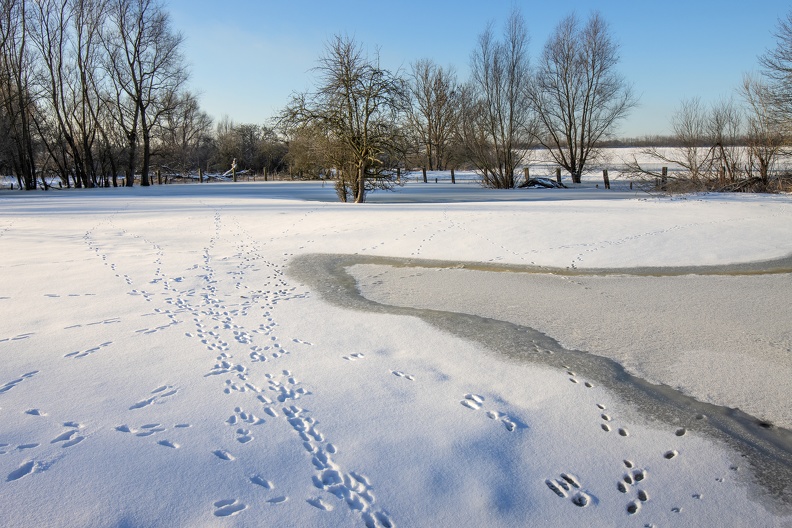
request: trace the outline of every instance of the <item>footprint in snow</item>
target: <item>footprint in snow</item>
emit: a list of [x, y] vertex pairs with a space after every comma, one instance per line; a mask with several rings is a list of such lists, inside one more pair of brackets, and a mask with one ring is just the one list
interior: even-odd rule
[[581, 485], [577, 478], [573, 475], [568, 473], [561, 473], [560, 478], [554, 479], [547, 479], [545, 482], [548, 488], [561, 498], [569, 498], [572, 503], [579, 507], [587, 507], [592, 501], [590, 496], [581, 490]]
[[309, 504], [320, 510], [325, 511], [332, 511], [333, 509], [332, 505], [324, 501], [319, 497], [311, 498], [306, 500]]
[[214, 455], [222, 460], [228, 461], [232, 461], [236, 458], [228, 452], [224, 450], [220, 449], [213, 451], [212, 452]]
[[258, 475], [253, 475], [255, 476], [250, 477], [250, 481], [254, 484], [270, 490], [275, 488], [272, 482], [265, 479]]
[[215, 510], [214, 515], [218, 517], [224, 517], [236, 515], [248, 507], [246, 505], [235, 499], [227, 499], [225, 500], [221, 500], [214, 503]]
[[468, 408], [473, 410], [477, 410], [481, 408], [484, 401], [484, 397], [479, 395], [473, 394], [466, 394], [464, 398], [460, 403], [464, 406]]
[[6, 482], [10, 482], [18, 480], [34, 472], [37, 467], [37, 463], [34, 461], [28, 461], [23, 464], [17, 469], [11, 472], [7, 477]]

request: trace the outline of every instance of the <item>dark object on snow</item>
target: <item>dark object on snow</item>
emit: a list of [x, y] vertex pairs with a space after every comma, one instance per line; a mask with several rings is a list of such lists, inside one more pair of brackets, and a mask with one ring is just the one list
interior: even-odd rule
[[563, 183], [555, 181], [549, 178], [540, 177], [538, 178], [530, 178], [523, 183], [518, 187], [522, 188], [568, 188]]

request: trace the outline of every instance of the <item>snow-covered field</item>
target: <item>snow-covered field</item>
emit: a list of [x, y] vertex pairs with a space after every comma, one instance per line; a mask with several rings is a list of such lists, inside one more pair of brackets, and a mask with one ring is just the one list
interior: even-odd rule
[[368, 204], [337, 204], [332, 187], [317, 182], [159, 186], [148, 188], [0, 194], [0, 526], [432, 526], [792, 526], [792, 302], [792, 196], [714, 196], [655, 198], [627, 190], [605, 192], [592, 181], [576, 190], [486, 191], [472, 184], [410, 184], [394, 193], [374, 193]]

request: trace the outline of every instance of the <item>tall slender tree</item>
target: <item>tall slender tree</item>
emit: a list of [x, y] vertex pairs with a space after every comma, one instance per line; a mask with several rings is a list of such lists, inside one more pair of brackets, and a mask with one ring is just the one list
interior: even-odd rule
[[534, 123], [525, 93], [530, 80], [527, 27], [521, 14], [515, 10], [507, 21], [502, 41], [497, 41], [491, 24], [481, 36], [471, 58], [471, 80], [464, 88], [460, 98], [461, 115], [458, 131], [465, 152], [480, 172], [485, 186], [496, 188], [514, 188], [517, 182], [516, 169], [523, 160], [533, 133]]
[[411, 128], [416, 132], [421, 145], [426, 165], [429, 170], [443, 170], [447, 163], [450, 152], [450, 145], [454, 137], [459, 116], [459, 105], [460, 89], [453, 69], [439, 66], [429, 59], [421, 59], [412, 64], [412, 71], [409, 85], [410, 101], [408, 114]]
[[138, 142], [142, 144], [141, 185], [146, 186], [150, 184], [149, 178], [152, 130], [158, 119], [168, 110], [167, 103], [174, 100], [172, 94], [178, 91], [187, 78], [187, 73], [181, 52], [183, 36], [172, 29], [168, 14], [157, 0], [111, 0], [108, 23], [104, 38], [107, 55], [106, 65], [114, 86], [113, 95], [116, 113], [116, 121], [124, 130], [128, 143], [127, 185], [132, 185], [135, 173]]
[[[33, 79], [34, 71], [32, 54], [29, 43], [28, 30], [29, 15], [26, 0], [0, 0], [0, 102], [8, 136], [8, 153], [21, 187], [30, 190], [37, 188], [36, 156], [37, 144], [33, 121], [36, 108]], [[42, 181], [45, 188], [47, 182]]]

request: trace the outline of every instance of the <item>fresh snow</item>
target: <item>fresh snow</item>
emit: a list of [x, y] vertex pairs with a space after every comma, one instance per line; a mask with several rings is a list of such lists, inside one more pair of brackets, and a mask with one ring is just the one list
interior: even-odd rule
[[[764, 471], [724, 437], [707, 433], [704, 414], [647, 410], [629, 391], [596, 382], [600, 374], [585, 362], [560, 366], [503, 353], [497, 334], [466, 338], [438, 327], [433, 318], [469, 314], [541, 332], [565, 348], [614, 359], [635, 377], [669, 386], [705, 404], [741, 409], [758, 420], [791, 429], [792, 337], [789, 273], [713, 275], [693, 267], [770, 261], [792, 256], [792, 196], [710, 195], [653, 198], [622, 185], [608, 193], [592, 179], [577, 189], [487, 191], [472, 183], [409, 183], [394, 193], [374, 192], [367, 204], [337, 204], [331, 184], [283, 182], [160, 186], [149, 188], [0, 193], [0, 489], [2, 526], [683, 526], [790, 526], [789, 451], [779, 473]], [[313, 254], [373, 257], [349, 268], [363, 296], [387, 308], [364, 311], [340, 302], [349, 286], [340, 283], [320, 292], [306, 266]], [[659, 267], [690, 269], [675, 276], [578, 273], [587, 270]], [[529, 338], [512, 345], [552, 356]]]

